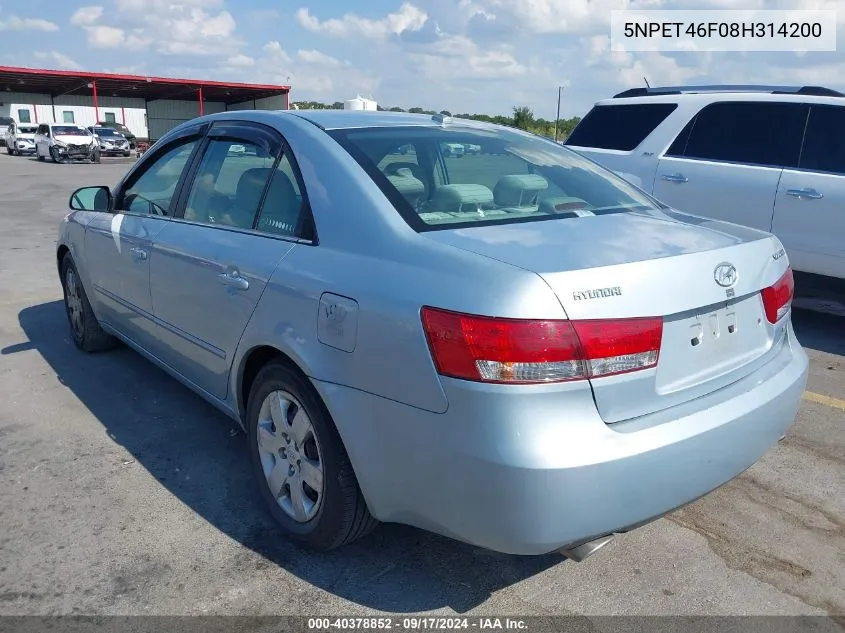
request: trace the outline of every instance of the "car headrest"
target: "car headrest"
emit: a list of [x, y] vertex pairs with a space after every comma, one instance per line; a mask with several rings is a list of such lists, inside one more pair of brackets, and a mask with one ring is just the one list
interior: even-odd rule
[[495, 203], [499, 206], [520, 207], [537, 205], [538, 194], [548, 188], [548, 182], [544, 177], [534, 174], [514, 174], [501, 177], [494, 188], [494, 195]]
[[237, 205], [244, 211], [256, 211], [266, 183], [272, 170], [271, 168], [253, 168], [244, 171], [239, 180], [236, 189], [235, 196]]
[[[476, 210], [479, 206], [493, 204], [494, 194], [489, 188], [482, 185], [470, 184], [450, 184], [438, 188], [434, 195], [433, 203], [436, 210], [446, 212], [459, 212], [463, 210]], [[470, 209], [464, 209], [467, 205]]]
[[406, 168], [400, 168], [392, 174], [387, 176], [388, 180], [411, 205], [415, 207], [418, 202], [425, 194], [425, 187], [423, 182], [414, 176], [410, 169]]

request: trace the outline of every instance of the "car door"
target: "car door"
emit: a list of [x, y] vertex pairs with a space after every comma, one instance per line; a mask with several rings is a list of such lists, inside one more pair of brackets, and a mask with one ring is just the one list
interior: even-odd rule
[[798, 169], [784, 169], [777, 192], [772, 230], [782, 241], [792, 264], [796, 270], [841, 278], [845, 278], [845, 106], [815, 105], [811, 107]]
[[[295, 245], [284, 236], [256, 229], [260, 203], [273, 206], [280, 167], [288, 162], [280, 135], [269, 128], [244, 122], [220, 121], [212, 126], [191, 176], [180, 197], [180, 218], [169, 223], [156, 237], [151, 258], [151, 287], [154, 312], [160, 331], [162, 359], [185, 378], [212, 396], [221, 399], [227, 396], [229, 370], [240, 338], [277, 264]], [[278, 221], [269, 228], [287, 225]]]
[[148, 156], [128, 176], [116, 192], [113, 214], [99, 214], [87, 225], [85, 240], [86, 257], [99, 317], [142, 348], [155, 354], [156, 329], [152, 319], [153, 313], [149, 281], [152, 240], [170, 220], [188, 164], [201, 139], [203, 128], [197, 127], [186, 132]]
[[679, 210], [695, 215], [727, 221], [767, 231], [771, 229], [775, 195], [783, 167], [797, 167], [808, 106], [799, 103], [723, 101], [705, 106], [685, 127], [660, 159], [653, 184], [653, 196]]
[[49, 127], [45, 124], [41, 124], [38, 128], [36, 134], [35, 140], [36, 152], [36, 156], [42, 156], [46, 155], [46, 149], [44, 145], [46, 138], [45, 138]]

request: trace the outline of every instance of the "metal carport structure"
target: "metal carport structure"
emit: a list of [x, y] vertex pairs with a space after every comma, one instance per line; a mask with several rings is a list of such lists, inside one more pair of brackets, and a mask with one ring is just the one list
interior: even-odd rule
[[125, 125], [127, 109], [144, 110], [148, 140], [154, 141], [178, 123], [205, 114], [235, 109], [288, 109], [290, 86], [263, 84], [253, 84], [135, 75], [0, 66], [0, 106], [5, 102], [31, 104], [37, 124], [40, 105], [43, 118], [44, 108], [53, 122], [59, 122], [56, 109], [62, 104], [70, 104], [62, 107], [93, 107], [94, 123], [100, 121], [101, 109], [120, 110]]

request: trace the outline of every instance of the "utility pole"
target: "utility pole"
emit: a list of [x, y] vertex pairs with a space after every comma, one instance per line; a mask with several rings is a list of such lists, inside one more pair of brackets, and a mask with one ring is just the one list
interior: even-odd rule
[[555, 123], [554, 128], [554, 139], [556, 143], [558, 139], [558, 125], [560, 117], [560, 112], [561, 96], [562, 86], [558, 86], [558, 92], [557, 107]]

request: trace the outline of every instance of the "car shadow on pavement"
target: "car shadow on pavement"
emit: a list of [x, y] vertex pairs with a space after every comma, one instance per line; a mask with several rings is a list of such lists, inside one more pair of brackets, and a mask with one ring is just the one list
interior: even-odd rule
[[247, 442], [235, 423], [139, 355], [124, 347], [104, 353], [90, 355], [77, 350], [70, 339], [62, 301], [56, 301], [26, 308], [19, 313], [19, 322], [30, 342], [7, 347], [0, 351], [3, 355], [34, 349], [43, 356], [60, 381], [90, 410], [111, 437], [173, 495], [222, 532], [261, 556], [245, 557], [245, 569], [260, 569], [275, 564], [317, 587], [365, 607], [396, 613], [427, 611], [448, 607], [461, 614], [484, 602], [495, 591], [539, 573], [564, 560], [559, 554], [531, 557], [501, 555], [406, 526], [383, 524], [371, 535], [340, 550], [322, 554], [309, 552], [291, 544], [276, 530], [257, 493], [248, 464]]
[[814, 350], [845, 357], [845, 337], [842, 333], [845, 329], [845, 315], [833, 314], [802, 309], [793, 309], [793, 326], [798, 340], [803, 347]]

